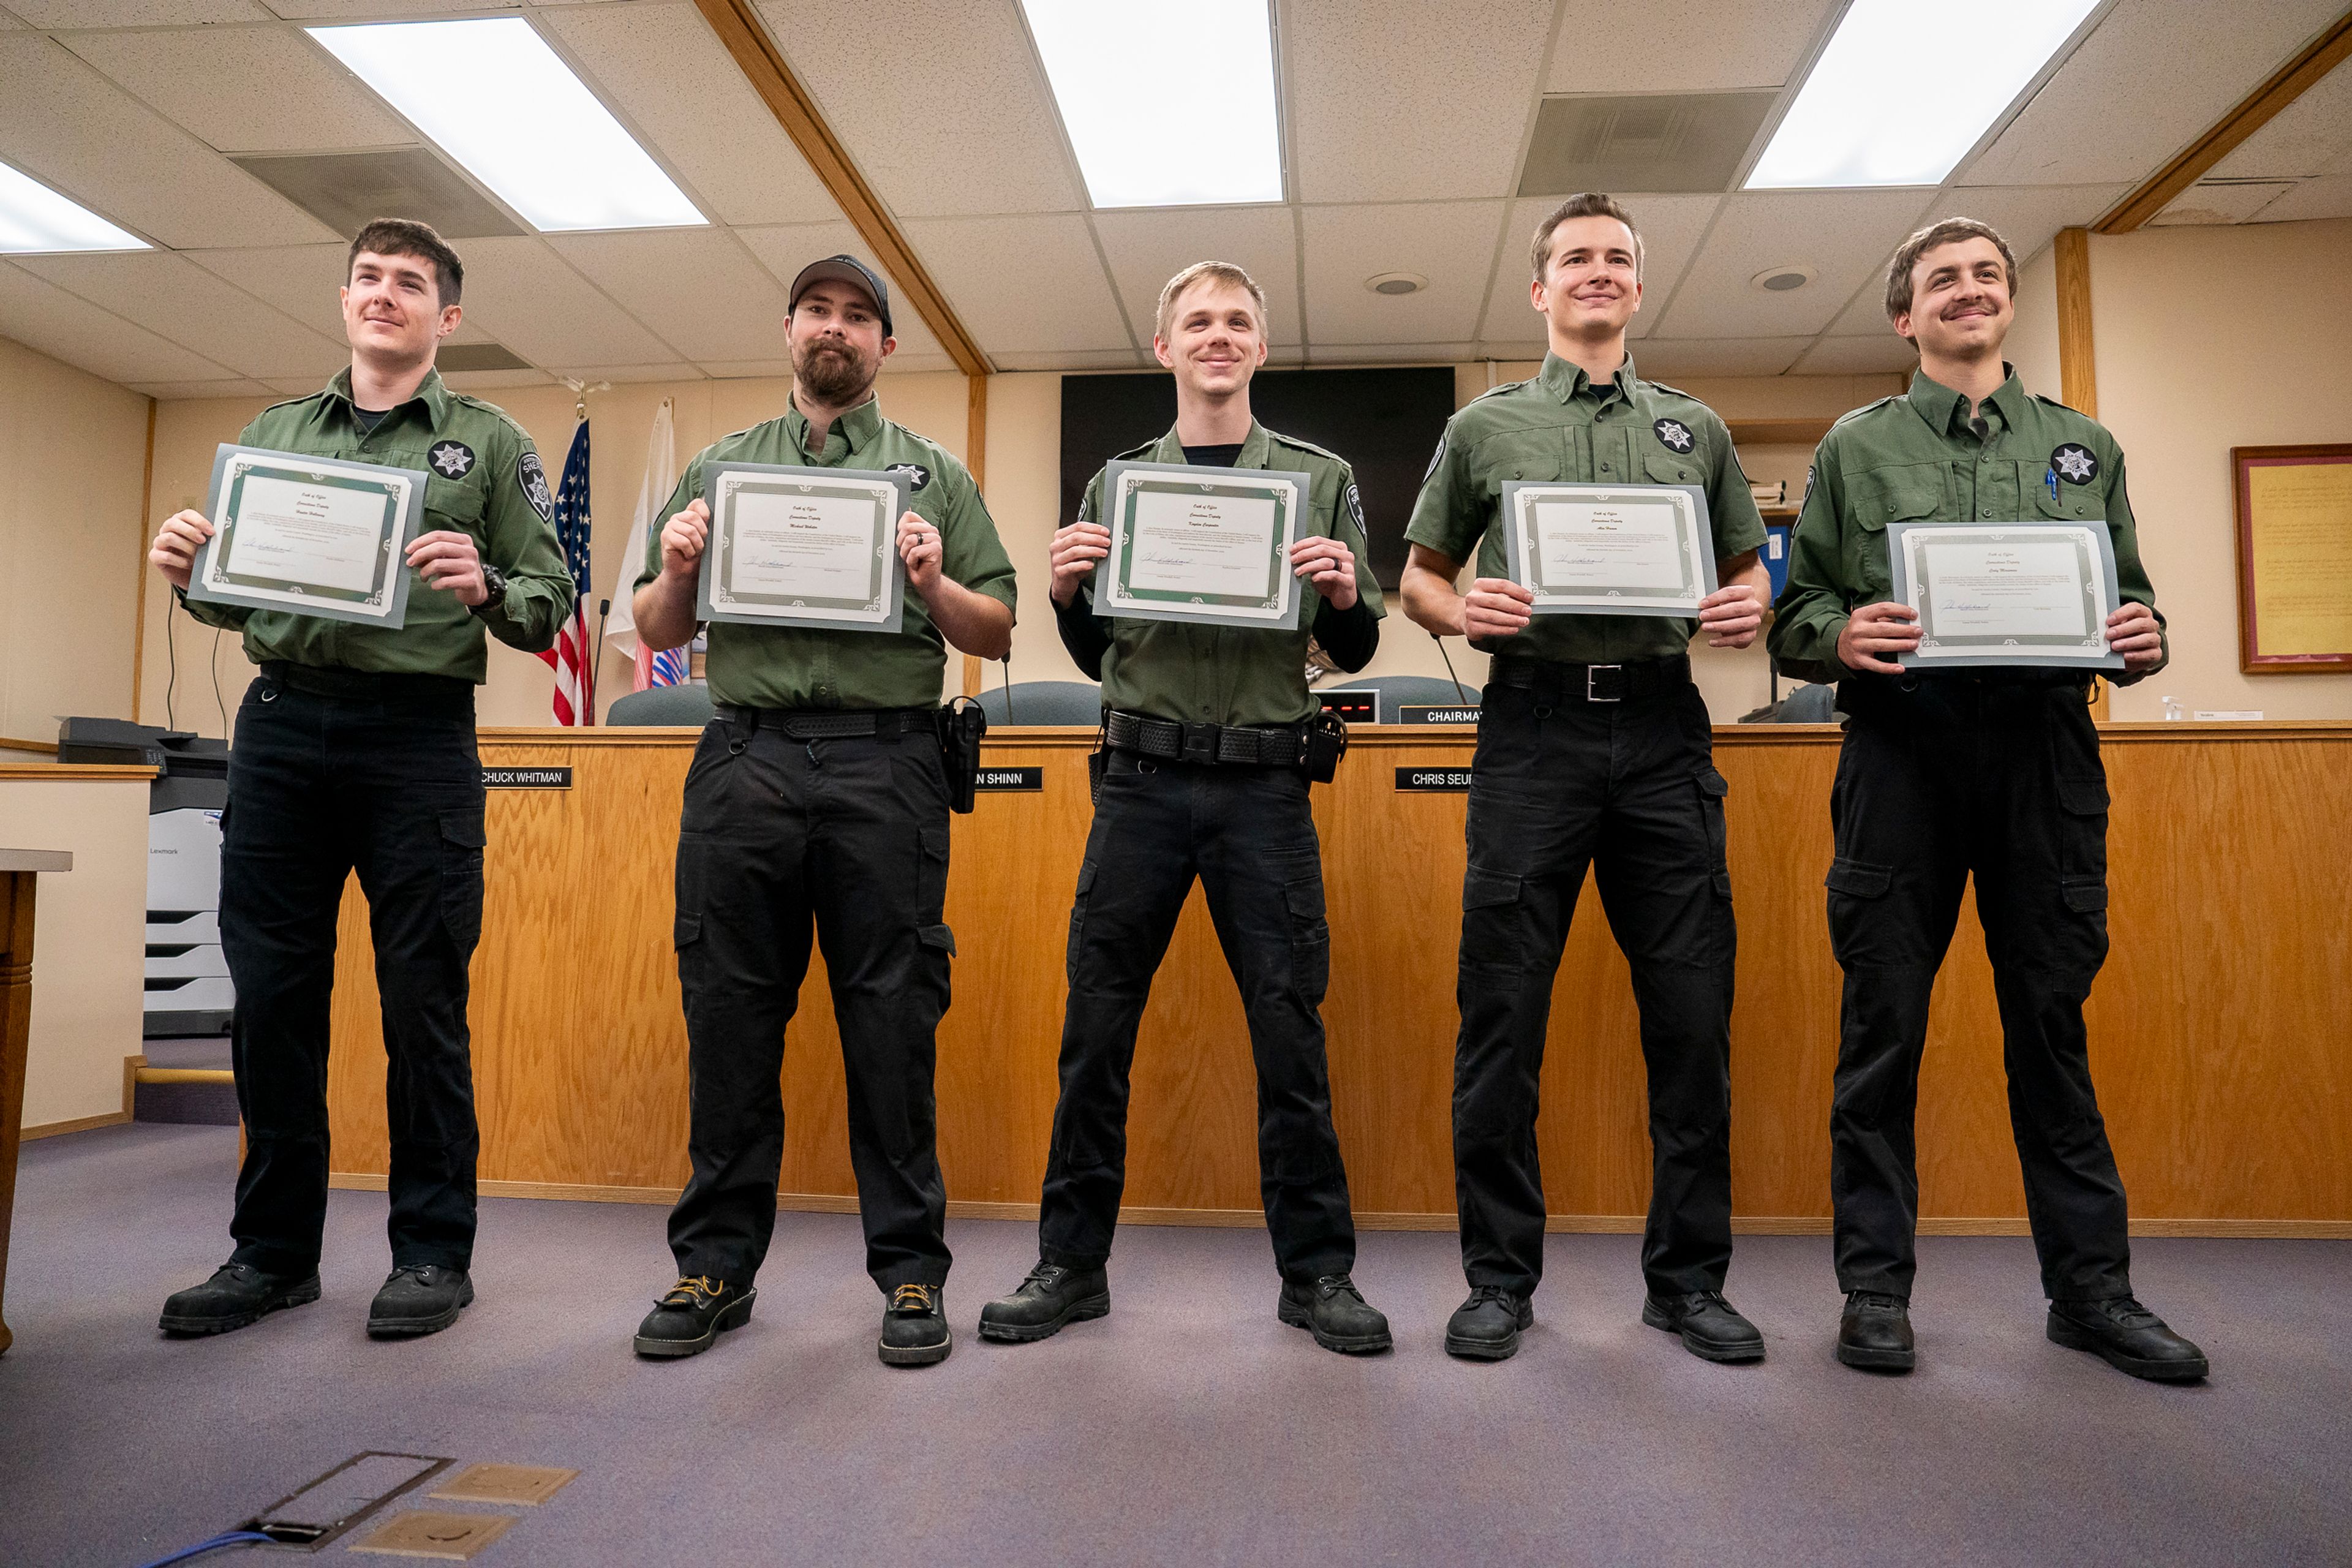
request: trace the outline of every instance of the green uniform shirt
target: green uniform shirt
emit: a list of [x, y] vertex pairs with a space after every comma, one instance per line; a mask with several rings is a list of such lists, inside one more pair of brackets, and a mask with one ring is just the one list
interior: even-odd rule
[[574, 585], [551, 524], [553, 499], [531, 437], [499, 407], [446, 387], [436, 371], [429, 372], [411, 398], [365, 432], [354, 417], [350, 371], [344, 370], [320, 393], [266, 408], [240, 434], [238, 445], [426, 471], [422, 531], [459, 531], [473, 539], [484, 565], [497, 567], [508, 578], [505, 596], [472, 614], [451, 592], [413, 584], [402, 627], [394, 628], [180, 598], [201, 624], [242, 630], [247, 658], [358, 671], [442, 675], [481, 684], [487, 678], [485, 629], [516, 649], [536, 653], [551, 647], [575, 599]]
[[[1307, 652], [1321, 596], [1302, 582], [1301, 625], [1295, 630], [1257, 629], [1129, 617], [1108, 618], [1111, 644], [1101, 664], [1103, 700], [1111, 708], [1181, 721], [1234, 726], [1294, 723], [1314, 715], [1321, 707], [1307, 685]], [[1298, 536], [1339, 538], [1354, 552], [1358, 597], [1376, 618], [1385, 616], [1381, 594], [1372, 573], [1355, 480], [1348, 462], [1319, 447], [1268, 430], [1254, 421], [1234, 468], [1306, 472], [1311, 483]], [[1173, 428], [1156, 441], [1118, 455], [1118, 460], [1184, 465], [1183, 445]], [[1078, 514], [1081, 521], [1103, 518], [1106, 468], [1093, 478]]]
[[[819, 453], [805, 448], [808, 421], [794, 405], [782, 416], [720, 438], [692, 458], [647, 539], [646, 558], [635, 586], [650, 584], [661, 573], [660, 524], [703, 495], [706, 470], [730, 462], [878, 470], [907, 469], [912, 481], [911, 510], [940, 531], [944, 576], [1013, 608], [1015, 574], [969, 470], [941, 447], [884, 417], [874, 398], [835, 419]], [[936, 706], [941, 697], [947, 645], [916, 592], [904, 594], [902, 630], [893, 633], [715, 622], [708, 627], [707, 679], [717, 702], [756, 708], [862, 710]]]
[[[1768, 647], [1780, 672], [1813, 681], [1832, 682], [1850, 673], [1838, 659], [1835, 644], [1854, 608], [1891, 597], [1887, 523], [1901, 521], [2052, 521], [2104, 518], [2111, 531], [2121, 598], [2154, 607], [2153, 591], [2140, 560], [2119, 447], [2102, 425], [2060, 404], [2025, 392], [2013, 371], [1979, 408], [1986, 432], [1973, 429], [1966, 398], [1918, 372], [1907, 395], [1887, 397], [1842, 417], [1817, 448]], [[2136, 676], [2109, 676], [2121, 685], [2140, 679], [2168, 660], [2168, 642], [2158, 665]]]
[[[1717, 562], [1761, 548], [1766, 531], [1725, 424], [1712, 410], [1685, 393], [1638, 378], [1630, 355], [1612, 380], [1595, 384], [1581, 368], [1549, 353], [1538, 378], [1495, 387], [1461, 409], [1449, 420], [1414, 508], [1405, 537], [1459, 563], [1476, 554], [1479, 577], [1509, 577], [1500, 496], [1506, 482], [1696, 485], [1705, 490]], [[1643, 616], [1538, 615], [1515, 637], [1473, 639], [1473, 646], [1496, 657], [1585, 663], [1622, 663], [1683, 654], [1700, 624], [1694, 618]]]

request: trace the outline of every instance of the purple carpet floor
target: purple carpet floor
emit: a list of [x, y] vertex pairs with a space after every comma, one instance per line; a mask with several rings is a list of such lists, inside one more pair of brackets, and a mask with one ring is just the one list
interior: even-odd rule
[[[1033, 1346], [988, 1345], [971, 1331], [979, 1304], [1018, 1281], [1034, 1250], [1026, 1224], [953, 1221], [952, 1358], [930, 1370], [886, 1369], [871, 1350], [880, 1310], [853, 1216], [782, 1215], [752, 1322], [700, 1358], [650, 1364], [630, 1355], [629, 1331], [671, 1274], [659, 1207], [486, 1199], [475, 1273], [480, 1299], [450, 1331], [414, 1342], [373, 1343], [362, 1331], [367, 1300], [387, 1268], [381, 1194], [332, 1194], [322, 1300], [215, 1341], [165, 1342], [153, 1324], [163, 1294], [205, 1277], [224, 1256], [236, 1138], [233, 1129], [133, 1125], [41, 1141], [24, 1149], [5, 1310], [17, 1342], [0, 1361], [0, 1563], [15, 1568], [138, 1564], [230, 1526], [354, 1452], [373, 1448], [579, 1469], [579, 1479], [539, 1509], [395, 1502], [517, 1516], [478, 1562], [495, 1568], [536, 1564], [1643, 1563], [1926, 1564], [2352, 1563], [2352, 1243], [2143, 1239], [2135, 1264], [2142, 1296], [2207, 1346], [2217, 1371], [2202, 1386], [2145, 1385], [2044, 1340], [2031, 1245], [2021, 1239], [1927, 1238], [1915, 1307], [1922, 1366], [1906, 1379], [1853, 1373], [1829, 1354], [1838, 1305], [1824, 1238], [1742, 1238], [1729, 1292], [1768, 1336], [1765, 1364], [1714, 1367], [1640, 1322], [1636, 1237], [1554, 1236], [1535, 1327], [1513, 1362], [1468, 1366], [1442, 1353], [1442, 1324], [1464, 1291], [1450, 1235], [1367, 1234], [1357, 1278], [1399, 1333], [1394, 1354], [1343, 1359], [1275, 1321], [1276, 1278], [1262, 1232], [1137, 1226], [1121, 1233], [1110, 1317]], [[278, 1547], [202, 1561], [292, 1560]], [[387, 1563], [331, 1545], [322, 1559]]]

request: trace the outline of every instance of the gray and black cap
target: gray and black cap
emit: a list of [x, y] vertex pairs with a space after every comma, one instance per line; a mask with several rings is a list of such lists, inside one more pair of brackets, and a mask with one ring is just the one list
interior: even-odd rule
[[807, 289], [819, 281], [829, 280], [843, 281], [867, 291], [873, 299], [886, 337], [894, 336], [888, 291], [881, 277], [860, 259], [844, 253], [808, 264], [796, 275], [791, 286], [788, 310], [796, 310], [799, 300]]

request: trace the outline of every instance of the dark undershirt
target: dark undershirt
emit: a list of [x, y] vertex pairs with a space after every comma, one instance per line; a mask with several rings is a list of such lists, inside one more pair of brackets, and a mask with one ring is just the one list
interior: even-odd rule
[[371, 434], [384, 420], [389, 416], [393, 410], [371, 410], [361, 408], [354, 405], [352, 410], [355, 421], [360, 426], [363, 434]]

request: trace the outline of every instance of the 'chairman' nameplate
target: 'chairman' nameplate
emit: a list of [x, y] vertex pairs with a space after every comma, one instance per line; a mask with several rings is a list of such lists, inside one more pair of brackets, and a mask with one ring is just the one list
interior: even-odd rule
[[483, 786], [487, 789], [554, 789], [568, 790], [572, 787], [572, 767], [567, 765], [538, 767], [516, 766], [483, 767], [482, 772]]
[[1041, 792], [1044, 784], [1044, 767], [1033, 766], [982, 768], [975, 773], [975, 790], [982, 792]]
[[1476, 725], [1480, 717], [1480, 705], [1473, 704], [1427, 705], [1413, 704], [1399, 705], [1398, 723], [1412, 725]]
[[1466, 792], [1472, 784], [1472, 770], [1468, 768], [1428, 767], [1397, 767], [1394, 788], [1400, 792]]

